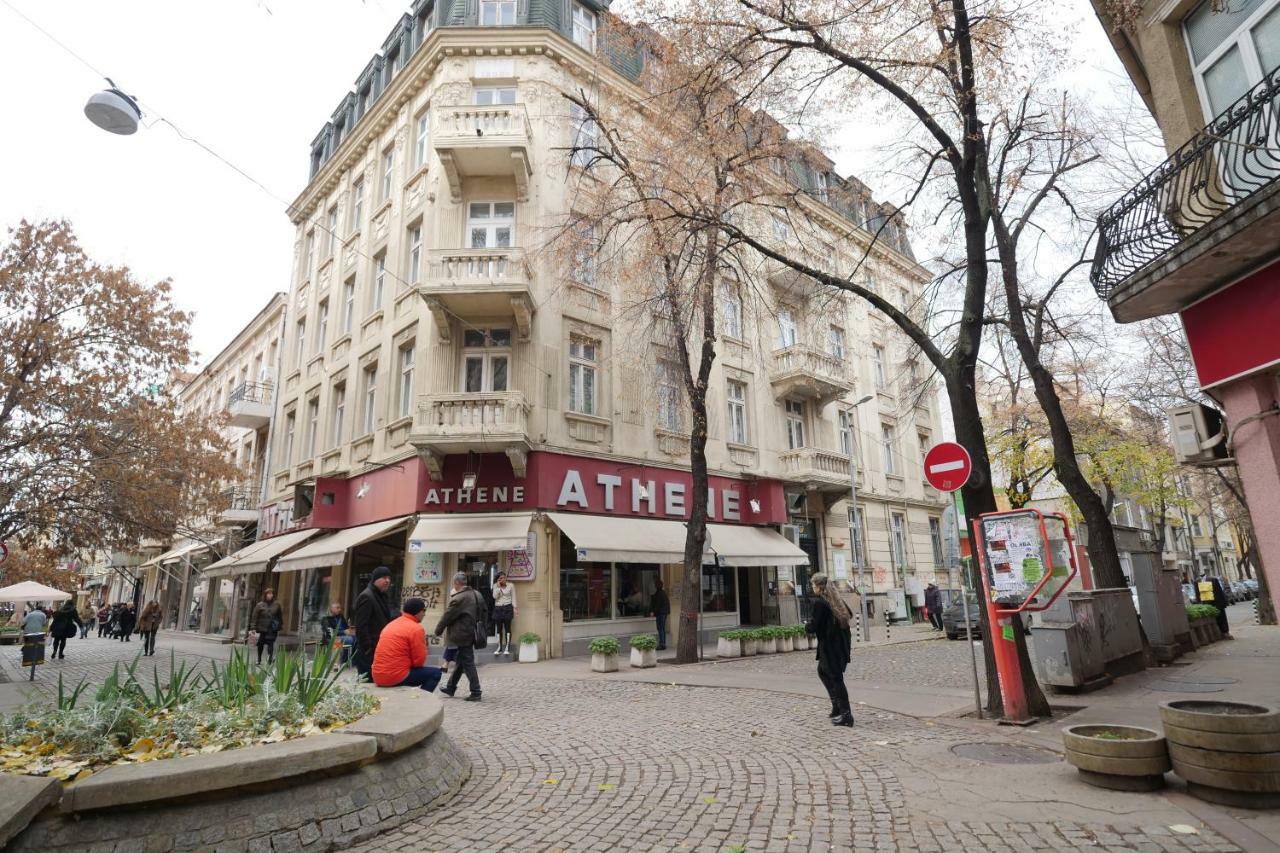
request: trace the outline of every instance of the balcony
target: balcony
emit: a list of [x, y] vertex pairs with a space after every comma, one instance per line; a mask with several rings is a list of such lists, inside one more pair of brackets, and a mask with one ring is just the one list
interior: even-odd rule
[[1280, 247], [1274, 236], [1280, 229], [1280, 118], [1280, 69], [1275, 70], [1180, 148], [1100, 217], [1098, 243], [1090, 278], [1098, 296], [1107, 300], [1117, 321], [1131, 322], [1177, 311], [1275, 258]]
[[529, 154], [531, 146], [531, 128], [524, 104], [479, 106], [469, 105], [437, 107], [433, 112], [432, 140], [448, 181], [453, 203], [462, 201], [462, 180], [468, 177], [512, 177], [515, 182], [517, 199], [524, 202], [528, 197], [528, 182], [532, 172]]
[[805, 447], [779, 453], [779, 460], [783, 471], [782, 479], [789, 482], [802, 484], [806, 490], [818, 492], [833, 499], [849, 494], [850, 486], [850, 476], [849, 457], [842, 453], [810, 447]]
[[[777, 290], [790, 299], [807, 300], [823, 293], [823, 286], [814, 279], [799, 272], [789, 265], [766, 257], [761, 273]], [[833, 266], [836, 259], [832, 257], [824, 257], [793, 241], [786, 244], [776, 246], [776, 250], [788, 257], [820, 272], [833, 273], [837, 271]], [[836, 291], [826, 290], [832, 297], [836, 296]]]
[[531, 406], [521, 391], [430, 394], [421, 396], [408, 440], [417, 450], [435, 481], [442, 478], [443, 458], [448, 455], [499, 450], [506, 453], [517, 477], [523, 478], [526, 472], [528, 451], [530, 447], [528, 417]]
[[244, 382], [234, 389], [228, 399], [227, 410], [230, 426], [252, 429], [257, 429], [265, 426], [270, 422], [273, 406], [272, 398], [273, 386], [272, 382]]
[[500, 249], [449, 249], [428, 251], [424, 281], [417, 289], [433, 315], [441, 340], [447, 343], [451, 338], [451, 318], [456, 317], [482, 317], [513, 316], [518, 339], [528, 341], [533, 310], [531, 290], [532, 274], [523, 250], [518, 248]]
[[845, 363], [837, 358], [804, 345], [795, 345], [774, 351], [770, 377], [776, 399], [799, 397], [814, 400], [819, 407], [852, 391], [854, 386]]
[[222, 503], [215, 520], [219, 526], [240, 526], [257, 522], [259, 515], [259, 504], [261, 493], [261, 483], [257, 478], [251, 478], [236, 483], [221, 492]]

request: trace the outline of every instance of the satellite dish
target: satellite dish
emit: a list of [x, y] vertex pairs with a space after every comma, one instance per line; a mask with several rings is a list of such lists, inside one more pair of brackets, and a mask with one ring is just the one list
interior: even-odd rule
[[141, 119], [141, 112], [135, 100], [115, 87], [114, 82], [107, 78], [112, 87], [99, 92], [89, 98], [84, 108], [85, 115], [96, 126], [109, 132], [120, 135], [129, 135], [135, 133]]

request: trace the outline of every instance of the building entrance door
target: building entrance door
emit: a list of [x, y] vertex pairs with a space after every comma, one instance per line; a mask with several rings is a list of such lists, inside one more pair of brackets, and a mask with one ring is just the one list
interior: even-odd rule
[[499, 568], [499, 558], [497, 552], [458, 554], [458, 571], [466, 575], [469, 587], [480, 592], [485, 601], [485, 619], [488, 636], [494, 636], [494, 627], [492, 621], [493, 598], [492, 590]]

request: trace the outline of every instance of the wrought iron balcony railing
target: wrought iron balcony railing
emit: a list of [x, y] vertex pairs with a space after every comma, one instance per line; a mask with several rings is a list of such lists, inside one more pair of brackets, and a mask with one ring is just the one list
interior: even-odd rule
[[269, 381], [257, 382], [246, 381], [235, 387], [230, 393], [228, 400], [228, 405], [240, 402], [267, 403], [271, 402], [271, 395], [273, 383]]
[[1107, 299], [1127, 279], [1154, 262], [1227, 211], [1276, 182], [1280, 175], [1280, 68], [1276, 69], [1182, 146], [1099, 217], [1099, 238], [1090, 278], [1099, 297]]

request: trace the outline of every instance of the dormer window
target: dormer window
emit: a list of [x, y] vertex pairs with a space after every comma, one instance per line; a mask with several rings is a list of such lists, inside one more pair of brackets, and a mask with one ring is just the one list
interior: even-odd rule
[[481, 0], [480, 7], [480, 25], [485, 26], [513, 26], [516, 22], [516, 0]]
[[596, 13], [580, 3], [574, 3], [572, 11], [572, 38], [575, 43], [589, 52], [594, 53], [596, 48], [597, 17]]

